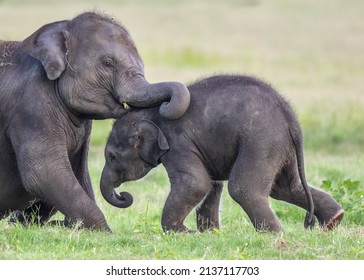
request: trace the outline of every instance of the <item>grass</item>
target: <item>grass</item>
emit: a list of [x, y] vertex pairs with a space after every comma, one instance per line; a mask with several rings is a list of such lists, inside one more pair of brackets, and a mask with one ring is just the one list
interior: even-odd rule
[[[363, 238], [363, 231], [351, 227], [327, 233], [318, 230], [310, 231], [304, 231], [300, 225], [291, 226], [284, 234], [257, 234], [250, 228], [246, 226], [240, 226], [236, 224], [228, 229], [212, 233], [184, 234], [170, 234], [166, 235], [155, 231], [153, 224], [138, 230], [131, 227], [145, 222], [139, 217], [136, 221], [130, 220], [124, 224], [125, 228], [120, 232], [116, 231], [112, 234], [105, 236], [105, 233], [74, 230], [68, 230], [61, 228], [48, 227], [44, 228], [31, 227], [26, 230], [15, 226], [4, 229], [0, 237], [1, 243], [0, 248], [2, 252], [1, 259], [34, 259], [34, 256], [42, 256], [38, 259], [173, 259], [211, 260], [216, 259], [237, 260], [258, 259], [364, 259], [364, 251], [362, 246]], [[11, 238], [2, 238], [5, 234]]]
[[[273, 84], [292, 104], [302, 125], [304, 135], [306, 176], [311, 184], [329, 191], [345, 207], [346, 215], [341, 226], [332, 232], [323, 232], [316, 227], [312, 232], [303, 229], [304, 211], [282, 202], [271, 200], [272, 206], [285, 227], [285, 234], [259, 234], [255, 232], [246, 215], [224, 190], [221, 207], [221, 229], [211, 233], [181, 234], [163, 234], [160, 225], [160, 216], [169, 188], [167, 175], [161, 166], [141, 180], [125, 184], [123, 188], [132, 193], [135, 201], [131, 208], [117, 209], [103, 201], [99, 191], [99, 179], [104, 162], [103, 149], [112, 121], [94, 121], [89, 164], [97, 201], [113, 230], [112, 234], [54, 227], [33, 227], [9, 226], [5, 220], [0, 221], [0, 259], [289, 259], [364, 259], [364, 222], [363, 218], [364, 166], [364, 113], [364, 81], [364, 38], [364, 11], [360, 0], [334, 1], [315, 0], [299, 1], [278, 0], [270, 1], [247, 0], [243, 1], [191, 1], [131, 1], [61, 1], [15, 1], [1, 0], [0, 5], [0, 39], [21, 40], [45, 23], [72, 17], [81, 12], [94, 9], [110, 12], [128, 28], [144, 60], [147, 79], [151, 81], [177, 80], [188, 83], [202, 77], [221, 72], [250, 74], [264, 79]], [[187, 219], [187, 225], [195, 230], [195, 216], [193, 212]], [[51, 3], [55, 15], [45, 3]]]

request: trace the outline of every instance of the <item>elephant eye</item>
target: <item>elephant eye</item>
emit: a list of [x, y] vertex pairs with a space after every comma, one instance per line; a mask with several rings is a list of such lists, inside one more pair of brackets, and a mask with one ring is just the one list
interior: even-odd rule
[[102, 64], [105, 68], [112, 69], [114, 68], [114, 63], [113, 59], [109, 58], [105, 58], [102, 60]]
[[112, 163], [113, 162], [116, 160], [116, 157], [114, 153], [110, 152], [109, 155], [109, 159]]

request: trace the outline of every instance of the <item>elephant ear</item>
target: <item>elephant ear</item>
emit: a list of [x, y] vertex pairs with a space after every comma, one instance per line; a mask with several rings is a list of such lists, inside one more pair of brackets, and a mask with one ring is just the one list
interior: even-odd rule
[[141, 120], [133, 124], [132, 124], [129, 130], [130, 139], [129, 141], [133, 148], [137, 150], [139, 155], [141, 159], [155, 167], [159, 164], [159, 160], [162, 155], [166, 153], [169, 149], [169, 145], [165, 136], [157, 125], [151, 121], [147, 120]]
[[41, 62], [46, 72], [48, 79], [54, 80], [60, 77], [60, 76], [66, 68], [65, 59], [66, 61], [66, 39], [69, 35], [68, 28], [69, 30], [69, 21], [60, 21], [45, 25], [39, 29], [34, 33], [23, 41], [23, 47], [24, 51]]

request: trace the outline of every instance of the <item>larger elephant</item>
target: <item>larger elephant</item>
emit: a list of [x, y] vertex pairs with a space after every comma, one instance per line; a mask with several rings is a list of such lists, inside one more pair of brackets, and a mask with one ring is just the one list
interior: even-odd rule
[[148, 107], [162, 104], [160, 108], [160, 114], [167, 119], [176, 119], [185, 112], [189, 104], [189, 92], [183, 84], [175, 82], [150, 84], [145, 80], [143, 63], [129, 34], [122, 26], [107, 16], [87, 11], [71, 20], [55, 22], [45, 25], [21, 42], [0, 41], [0, 219], [5, 217], [14, 210], [24, 210], [21, 221], [31, 220], [31, 214], [36, 214], [36, 221], [43, 224], [58, 210], [67, 217], [66, 222], [81, 221], [86, 228], [109, 229], [103, 214], [96, 204], [88, 170], [87, 160], [92, 119], [118, 118], [125, 110], [124, 104], [134, 107]]
[[243, 76], [225, 76], [221, 75], [203, 79], [190, 86], [191, 102], [188, 110], [180, 119], [171, 121], [161, 118], [157, 113], [157, 108], [131, 110], [116, 121], [108, 140], [105, 150], [106, 163], [102, 173], [100, 186], [103, 197], [111, 204], [117, 207], [129, 207], [132, 202], [132, 196], [126, 192], [119, 194], [115, 190], [121, 183], [142, 178], [153, 168], [162, 163], [166, 168], [171, 185], [171, 190], [165, 203], [162, 216], [162, 225], [164, 230], [185, 231], [184, 220], [191, 210], [196, 206], [197, 227], [201, 230], [219, 226], [219, 203], [222, 187], [221, 180], [228, 180], [228, 190], [230, 195], [245, 211], [257, 230], [281, 231], [283, 227], [269, 205], [268, 196], [294, 204], [307, 210], [305, 227], [313, 227], [314, 214], [323, 228], [331, 229], [337, 226], [343, 217], [344, 212], [340, 205], [328, 194], [307, 184], [304, 169], [302, 133], [298, 122], [290, 106], [275, 90], [265, 83], [254, 78]]

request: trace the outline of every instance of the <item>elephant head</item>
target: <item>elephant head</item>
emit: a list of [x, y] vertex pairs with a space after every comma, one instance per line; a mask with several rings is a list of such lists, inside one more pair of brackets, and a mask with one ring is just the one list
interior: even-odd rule
[[167, 119], [175, 119], [180, 117], [187, 109], [190, 99], [189, 92], [183, 84], [176, 82], [167, 82], [151, 84], [144, 78], [144, 66], [133, 41], [128, 32], [111, 18], [95, 13], [88, 12], [80, 15], [70, 21], [61, 21], [48, 24], [42, 27], [22, 42], [22, 48], [23, 52], [41, 62], [37, 65], [44, 69], [45, 79], [55, 82], [55, 88], [61, 100], [70, 111], [79, 117], [91, 119], [118, 118], [125, 110], [123, 105], [127, 104], [132, 107], [150, 107], [162, 104], [160, 108], [160, 114]]
[[133, 202], [132, 196], [126, 192], [122, 192], [119, 194], [114, 190], [126, 181], [136, 180], [145, 176], [149, 171], [160, 163], [160, 158], [169, 150], [169, 146], [165, 136], [158, 126], [151, 121], [145, 119], [134, 121], [121, 118], [115, 123], [105, 148], [105, 156], [106, 162], [102, 173], [100, 185], [101, 192], [106, 201], [112, 205], [121, 208], [129, 207]]

